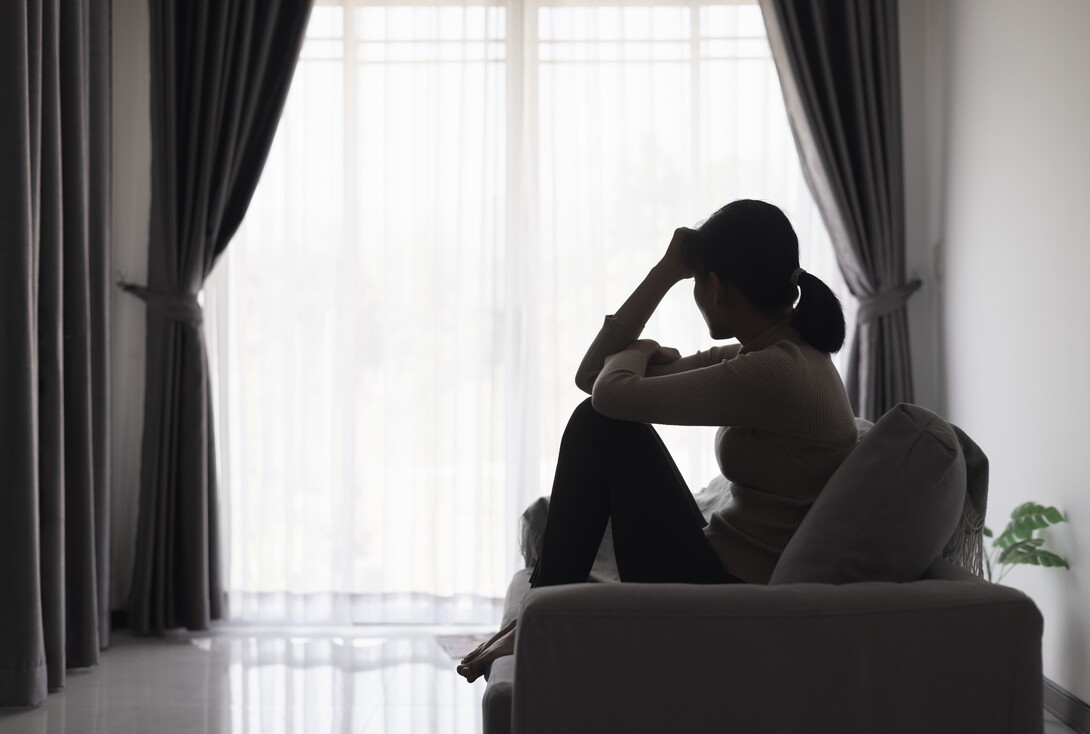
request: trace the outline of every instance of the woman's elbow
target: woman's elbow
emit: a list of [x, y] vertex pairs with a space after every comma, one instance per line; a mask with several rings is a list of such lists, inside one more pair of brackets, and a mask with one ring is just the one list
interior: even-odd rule
[[606, 417], [621, 420], [626, 420], [623, 401], [617, 399], [616, 391], [608, 383], [596, 382], [591, 392], [591, 404], [595, 411]]

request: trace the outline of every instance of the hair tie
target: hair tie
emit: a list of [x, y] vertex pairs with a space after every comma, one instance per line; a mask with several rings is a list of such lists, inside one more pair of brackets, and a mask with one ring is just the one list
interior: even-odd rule
[[792, 272], [790, 279], [792, 286], [797, 286], [800, 275], [806, 272], [803, 268], [799, 267]]

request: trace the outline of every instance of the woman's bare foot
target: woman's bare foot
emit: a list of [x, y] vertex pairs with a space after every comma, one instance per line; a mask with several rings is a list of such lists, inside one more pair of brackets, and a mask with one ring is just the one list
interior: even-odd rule
[[508, 630], [493, 640], [481, 651], [475, 655], [471, 661], [458, 666], [457, 672], [471, 682], [480, 677], [497, 658], [514, 654], [515, 630], [513, 623]]
[[502, 628], [487, 641], [483, 643], [461, 660], [461, 665], [467, 665], [475, 659], [486, 649], [506, 634], [515, 628], [518, 619], [514, 619]]

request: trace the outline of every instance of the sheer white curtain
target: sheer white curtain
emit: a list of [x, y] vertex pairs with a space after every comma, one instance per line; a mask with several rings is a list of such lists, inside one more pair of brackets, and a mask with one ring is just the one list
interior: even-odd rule
[[[353, 622], [493, 621], [517, 556], [517, 517], [532, 498], [549, 493], [562, 426], [582, 395], [573, 386], [574, 369], [605, 315], [617, 307], [664, 249], [675, 226], [693, 225], [733, 198], [763, 198], [783, 206], [799, 231], [804, 264], [847, 298], [824, 228], [802, 179], [758, 8], [751, 3], [641, 2], [351, 2], [317, 5], [277, 139], [245, 223], [205, 290], [225, 506], [230, 610], [235, 619]], [[708, 336], [687, 288], [678, 286], [648, 325], [646, 335], [686, 352], [708, 346]], [[694, 492], [715, 475], [711, 431], [671, 427], [661, 431]]]

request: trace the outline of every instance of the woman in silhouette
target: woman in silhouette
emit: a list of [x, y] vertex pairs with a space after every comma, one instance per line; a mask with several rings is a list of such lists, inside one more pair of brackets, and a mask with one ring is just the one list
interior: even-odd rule
[[[579, 366], [575, 384], [592, 396], [577, 406], [563, 433], [539, 562], [530, 580], [533, 587], [586, 582], [609, 519], [622, 582], [767, 583], [779, 557], [825, 483], [855, 445], [858, 436], [853, 413], [841, 379], [829, 356], [842, 347], [846, 329], [840, 302], [823, 281], [799, 268], [797, 235], [780, 209], [762, 201], [739, 200], [720, 208], [699, 229], [677, 229], [664, 255], [616, 312], [607, 318]], [[715, 450], [719, 466], [731, 485], [732, 502], [706, 522], [655, 429], [653, 423], [717, 427]], [[694, 299], [713, 339], [737, 339], [739, 343], [719, 346], [682, 358], [677, 351], [640, 336], [644, 325], [671, 287], [691, 277], [694, 281]], [[514, 653], [515, 622], [510, 623], [460, 663], [457, 671], [472, 682], [498, 657]]]

